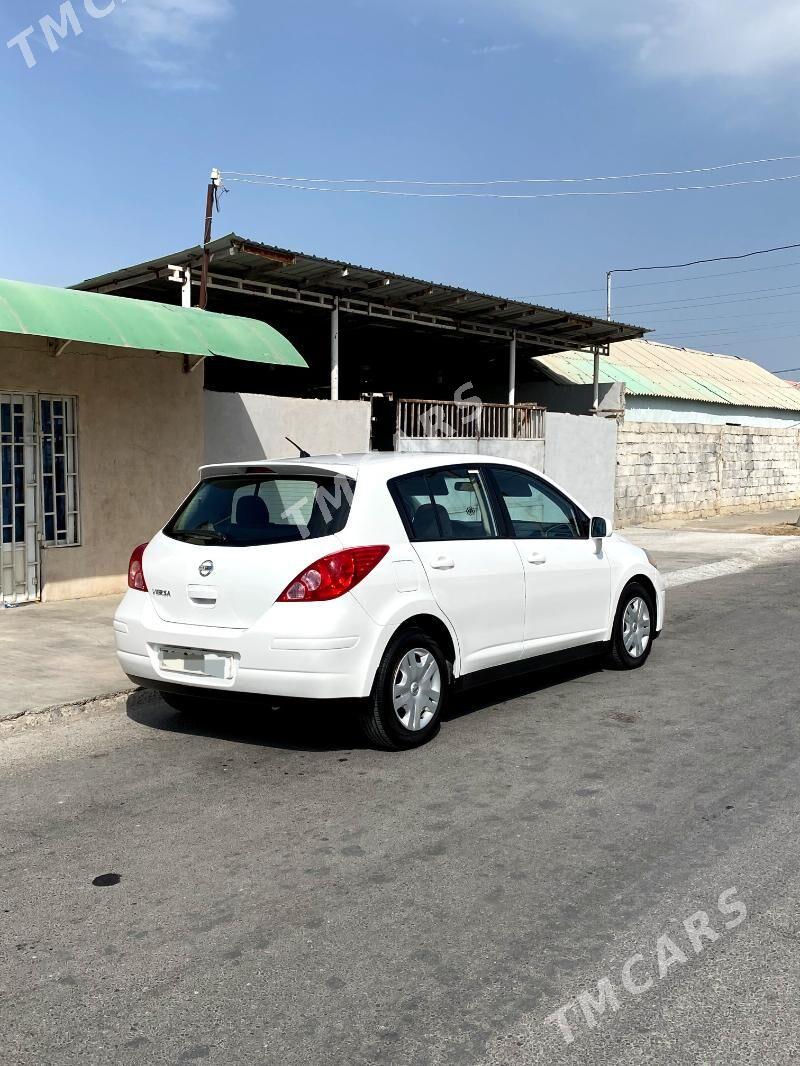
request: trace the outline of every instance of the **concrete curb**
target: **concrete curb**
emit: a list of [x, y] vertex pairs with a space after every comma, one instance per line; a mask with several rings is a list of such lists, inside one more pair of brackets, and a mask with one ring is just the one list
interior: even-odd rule
[[129, 689], [122, 690], [67, 703], [43, 708], [33, 708], [10, 715], [0, 714], [0, 738], [14, 727], [33, 727], [44, 724], [48, 724], [86, 714], [118, 709], [121, 705], [132, 699], [136, 705], [144, 702], [153, 695], [145, 689]]

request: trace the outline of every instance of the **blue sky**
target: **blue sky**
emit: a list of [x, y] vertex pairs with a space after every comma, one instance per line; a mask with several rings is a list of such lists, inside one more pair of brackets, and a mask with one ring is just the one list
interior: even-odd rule
[[[800, 6], [793, 0], [605, 0], [347, 0], [280, 4], [267, 0], [180, 0], [72, 1], [82, 34], [70, 33], [50, 52], [38, 20], [58, 14], [60, 0], [6, 0], [0, 18], [5, 41], [29, 27], [35, 66], [29, 69], [19, 45], [0, 50], [5, 190], [0, 243], [0, 276], [61, 285], [196, 244], [201, 236], [204, 190], [209, 168], [330, 178], [368, 177], [474, 181], [499, 178], [601, 175], [685, 168], [798, 153]], [[679, 261], [797, 242], [800, 182], [788, 181], [733, 189], [636, 197], [516, 201], [417, 199], [297, 191], [233, 184], [215, 224], [218, 235], [233, 230], [257, 240], [577, 310], [602, 311], [607, 268]], [[676, 273], [621, 277], [615, 317], [659, 327], [659, 338], [755, 358], [771, 368], [800, 366], [800, 249], [776, 256]], [[800, 173], [799, 160], [694, 178], [690, 184]], [[644, 189], [675, 182], [653, 178], [627, 186]]]

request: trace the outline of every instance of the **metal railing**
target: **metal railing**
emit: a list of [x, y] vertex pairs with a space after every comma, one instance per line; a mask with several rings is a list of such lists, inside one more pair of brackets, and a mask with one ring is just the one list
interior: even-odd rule
[[437, 401], [410, 399], [397, 400], [397, 431], [399, 436], [423, 439], [514, 439], [531, 440], [544, 439], [544, 407], [533, 404], [474, 403], [465, 401]]

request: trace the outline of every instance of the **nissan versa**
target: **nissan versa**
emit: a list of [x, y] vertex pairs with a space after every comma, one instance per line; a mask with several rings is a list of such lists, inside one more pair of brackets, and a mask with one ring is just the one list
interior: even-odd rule
[[487, 672], [525, 669], [558, 659], [602, 653], [615, 668], [636, 669], [645, 663], [664, 621], [665, 594], [662, 576], [646, 553], [610, 531], [605, 520], [592, 517], [546, 477], [522, 465], [484, 456], [375, 453], [205, 467], [197, 487], [162, 531], [134, 551], [129, 565], [129, 588], [114, 621], [119, 661], [137, 684], [159, 690], [174, 709], [191, 712], [233, 692], [274, 698], [353, 699], [369, 740], [391, 750], [423, 744], [436, 733], [449, 694], [456, 686], [487, 679]]

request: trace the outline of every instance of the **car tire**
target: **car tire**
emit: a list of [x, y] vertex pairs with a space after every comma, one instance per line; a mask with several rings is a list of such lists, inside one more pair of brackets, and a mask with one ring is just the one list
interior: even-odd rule
[[610, 647], [607, 656], [607, 662], [613, 669], [624, 670], [640, 669], [645, 664], [651, 653], [656, 632], [656, 606], [651, 591], [638, 582], [632, 582], [624, 589], [618, 605], [613, 628]]
[[402, 631], [392, 639], [381, 660], [370, 697], [365, 701], [360, 714], [361, 727], [369, 742], [376, 747], [391, 751], [406, 750], [421, 746], [431, 740], [439, 731], [443, 711], [450, 689], [451, 667], [441, 647], [428, 633], [416, 628]]

